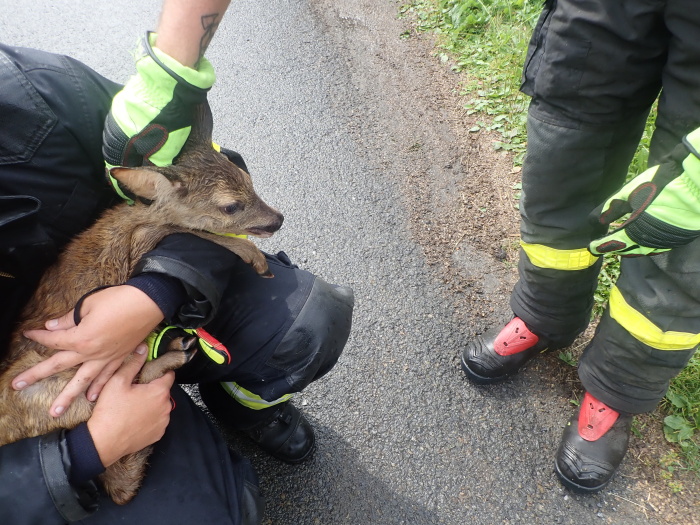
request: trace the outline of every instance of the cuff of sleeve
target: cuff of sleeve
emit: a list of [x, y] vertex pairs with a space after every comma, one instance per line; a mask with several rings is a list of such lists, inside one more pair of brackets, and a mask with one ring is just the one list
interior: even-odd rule
[[141, 74], [147, 76], [158, 76], [164, 72], [178, 83], [206, 91], [212, 87], [216, 79], [214, 68], [206, 58], [201, 56], [196, 69], [185, 66], [156, 47], [157, 34], [149, 31], [141, 44], [142, 50], [139, 51], [145, 56], [150, 57], [145, 60], [141, 59], [137, 61], [136, 66]]
[[694, 155], [700, 159], [700, 127], [687, 135], [684, 140], [685, 143], [690, 146], [691, 151]]
[[125, 284], [132, 286], [142, 291], [150, 297], [158, 306], [162, 312], [166, 321], [171, 322], [175, 314], [179, 309], [188, 299], [186, 291], [182, 284], [178, 279], [164, 274], [156, 273], [142, 273], [130, 278]]
[[[151, 253], [141, 259], [134, 270], [133, 274], [138, 275], [149, 273], [163, 274], [178, 280], [185, 289], [187, 298], [171, 320], [166, 319], [169, 323], [184, 328], [197, 328], [211, 322], [221, 301], [223, 291], [226, 287], [226, 283], [222, 284], [218, 281], [212, 279], [211, 274], [204, 273], [190, 264], [164, 255]], [[176, 234], [169, 237], [177, 237], [168, 241], [168, 250], [172, 250], [182, 245], [182, 240], [199, 239], [204, 243], [215, 246], [231, 255], [239, 261], [241, 260], [227, 250], [190, 234]]]
[[72, 485], [82, 486], [100, 474], [105, 470], [88, 429], [87, 424], [83, 422], [73, 429], [66, 432], [66, 440], [71, 462], [69, 480]]
[[51, 498], [57, 510], [67, 523], [74, 522], [85, 518], [97, 510], [99, 497], [96, 485], [91, 480], [79, 487], [72, 485], [67, 477], [71, 469], [70, 458], [65, 429], [42, 436], [39, 442], [39, 454], [43, 476]]

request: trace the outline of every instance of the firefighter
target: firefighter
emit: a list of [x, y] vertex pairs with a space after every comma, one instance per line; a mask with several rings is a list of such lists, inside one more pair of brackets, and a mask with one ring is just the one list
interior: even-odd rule
[[[554, 465], [563, 485], [585, 494], [602, 490], [614, 475], [627, 450], [633, 415], [653, 410], [666, 393], [670, 381], [685, 366], [700, 342], [700, 146], [700, 14], [692, 0], [641, 2], [634, 0], [548, 0], [538, 21], [526, 57], [521, 90], [531, 97], [527, 120], [528, 146], [522, 174], [521, 241], [518, 281], [511, 295], [512, 320], [504, 327], [497, 327], [469, 342], [462, 355], [462, 368], [473, 383], [488, 384], [508, 378], [539, 353], [568, 346], [588, 326], [603, 253], [621, 254], [621, 275], [611, 292], [609, 305], [580, 361], [578, 371], [585, 393], [580, 409], [566, 425]], [[627, 170], [643, 132], [649, 111], [659, 92], [658, 112], [651, 144], [647, 171], [625, 184]], [[611, 222], [624, 218], [622, 225], [608, 232]]]

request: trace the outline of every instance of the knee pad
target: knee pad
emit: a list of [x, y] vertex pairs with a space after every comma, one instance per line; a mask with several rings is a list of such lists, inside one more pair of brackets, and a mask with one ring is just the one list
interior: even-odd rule
[[310, 292], [293, 323], [280, 342], [274, 354], [266, 364], [285, 370], [292, 391], [300, 391], [310, 383], [326, 374], [336, 363], [349, 337], [352, 321], [352, 315], [354, 304], [354, 295], [352, 289], [346, 286], [332, 285], [316, 277]]

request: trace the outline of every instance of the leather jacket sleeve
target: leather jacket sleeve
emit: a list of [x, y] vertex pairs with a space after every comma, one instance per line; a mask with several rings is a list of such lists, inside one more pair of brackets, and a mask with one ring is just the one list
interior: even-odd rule
[[79, 489], [69, 484], [68, 477], [70, 462], [64, 431], [56, 431], [44, 436], [26, 439], [0, 447], [0, 523], [18, 525], [43, 524], [41, 525], [65, 524], [86, 518], [96, 510], [98, 494], [96, 485], [91, 482]]

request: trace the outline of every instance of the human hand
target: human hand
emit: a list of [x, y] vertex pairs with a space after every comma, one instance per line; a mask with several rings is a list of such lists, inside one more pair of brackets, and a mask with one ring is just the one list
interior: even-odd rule
[[700, 237], [700, 152], [700, 128], [687, 136], [660, 165], [650, 168], [630, 181], [591, 214], [591, 218], [601, 224], [608, 226], [614, 221], [629, 213], [630, 215], [621, 226], [609, 234], [590, 243], [589, 251], [595, 255], [615, 253], [625, 256], [654, 255], [687, 244]]
[[79, 366], [75, 375], [55, 400], [50, 409], [50, 414], [57, 418], [83, 392], [90, 401], [95, 401], [106, 382], [121, 365], [124, 360], [148, 335], [163, 320], [163, 314], [156, 304], [143, 291], [128, 285], [105, 288], [87, 297], [82, 304], [80, 313], [82, 317], [80, 324], [75, 326], [73, 309], [59, 319], [47, 321], [45, 330], [33, 330], [25, 332], [25, 336], [49, 348], [59, 351], [44, 361], [18, 375], [13, 381], [14, 389], [22, 389], [40, 380], [72, 367]]
[[117, 193], [128, 201], [132, 201], [133, 196], [114, 179], [108, 171], [115, 166], [135, 167], [145, 165], [166, 166], [172, 164], [174, 159], [180, 152], [190, 133], [194, 118], [193, 107], [206, 101], [207, 92], [215, 82], [215, 73], [210, 63], [202, 57], [197, 64], [197, 69], [187, 67], [156, 47], [156, 34], [149, 32], [141, 42], [137, 55], [136, 67], [137, 72], [114, 98], [111, 109], [106, 119], [103, 137], [103, 152], [110, 181]]
[[134, 380], [146, 360], [146, 345], [139, 345], [135, 353], [128, 357], [112, 377], [107, 381], [87, 423], [93, 442], [104, 467], [109, 466], [125, 455], [138, 451], [157, 441], [162, 437], [169, 422], [172, 405], [170, 399], [170, 391], [175, 377], [173, 372], [168, 372], [163, 376], [147, 384], [134, 384]]

